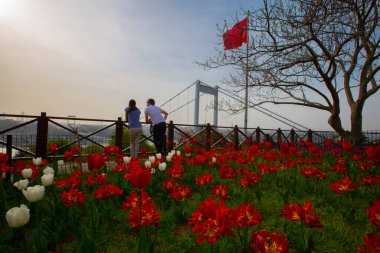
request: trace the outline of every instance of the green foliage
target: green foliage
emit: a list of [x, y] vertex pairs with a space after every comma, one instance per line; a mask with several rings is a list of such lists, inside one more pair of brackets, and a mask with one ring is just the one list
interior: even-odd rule
[[91, 231], [85, 226], [82, 227], [81, 241], [78, 248], [78, 253], [91, 253], [96, 252], [96, 245], [95, 240], [91, 234]]
[[95, 153], [99, 153], [103, 152], [104, 149], [101, 147], [95, 144], [89, 144], [91, 145], [87, 145], [87, 146], [82, 148], [82, 153], [85, 154]]
[[[367, 210], [372, 200], [380, 199], [380, 188], [376, 186], [361, 186], [356, 191], [347, 193], [341, 196], [331, 190], [328, 183], [342, 179], [343, 175], [332, 172], [330, 168], [336, 163], [336, 156], [328, 152], [318, 160], [322, 161], [314, 164], [299, 163], [293, 167], [287, 167], [262, 175], [260, 183], [244, 188], [237, 183], [244, 177], [239, 173], [235, 179], [223, 179], [220, 175], [219, 164], [206, 164], [197, 165], [193, 163], [195, 155], [185, 156], [183, 178], [174, 181], [191, 188], [191, 197], [180, 201], [172, 199], [161, 183], [168, 178], [167, 173], [174, 164], [168, 161], [166, 171], [161, 171], [157, 168], [146, 191], [161, 214], [160, 227], [146, 227], [139, 238], [138, 229], [132, 229], [128, 221], [129, 211], [122, 209], [122, 204], [133, 189], [130, 183], [124, 179], [125, 172], [118, 172], [106, 169], [107, 177], [106, 183], [116, 185], [125, 191], [122, 196], [113, 196], [104, 200], [96, 200], [94, 194], [102, 185], [90, 186], [86, 184], [88, 176], [94, 172], [84, 175], [80, 185], [75, 188], [89, 195], [84, 206], [67, 206], [58, 196], [64, 191], [69, 191], [71, 185], [64, 188], [47, 187], [43, 201], [36, 203], [27, 203], [20, 192], [9, 184], [0, 184], [0, 208], [3, 225], [0, 229], [0, 252], [21, 252], [24, 247], [33, 252], [133, 252], [137, 249], [146, 252], [219, 252], [223, 253], [236, 252], [247, 252], [247, 246], [253, 231], [264, 229], [286, 234], [289, 239], [291, 252], [353, 252], [355, 247], [363, 245], [363, 235], [376, 229], [368, 221]], [[262, 224], [240, 231], [235, 231], [236, 237], [223, 237], [212, 247], [206, 243], [196, 244], [197, 235], [192, 233], [188, 220], [201, 202], [213, 196], [210, 192], [213, 185], [224, 184], [230, 187], [225, 203], [229, 207], [236, 207], [244, 203], [252, 203], [264, 218]], [[300, 157], [277, 157], [273, 161], [265, 158], [272, 151], [266, 151], [251, 160], [242, 162], [238, 159], [245, 158], [246, 154], [227, 149], [213, 154], [218, 157], [234, 157], [219, 163], [227, 163], [237, 172], [241, 167], [260, 174], [258, 168], [261, 163], [278, 167], [286, 161], [297, 161]], [[324, 227], [320, 229], [302, 227], [299, 221], [293, 222], [286, 220], [279, 215], [285, 203], [303, 203], [310, 199]], [[4, 213], [11, 207], [20, 205], [25, 202], [31, 209], [31, 221], [25, 227], [18, 229], [10, 229], [4, 219]], [[352, 161], [347, 153], [341, 156], [347, 161], [348, 174], [358, 182], [361, 175], [379, 174], [379, 167], [374, 167], [364, 172], [357, 170], [358, 161]], [[327, 172], [327, 178], [322, 180], [306, 178], [300, 173], [300, 169], [306, 167], [318, 167]], [[210, 173], [213, 178], [211, 184], [200, 186], [196, 185], [196, 177], [204, 173]], [[56, 174], [56, 180], [70, 177], [70, 174]], [[304, 156], [311, 160], [316, 159], [306, 152]], [[11, 243], [14, 241], [24, 242], [25, 246]], [[39, 179], [33, 179], [31, 185], [39, 183]], [[142, 157], [141, 164], [146, 161]], [[16, 181], [20, 177], [15, 175]]]
[[[130, 143], [129, 130], [130, 129], [126, 127], [124, 128], [123, 129], [122, 145], [123, 149], [124, 149], [128, 147], [129, 147]], [[110, 146], [114, 146], [116, 142], [115, 141], [115, 136], [116, 138], [115, 132], [114, 132], [111, 137], [111, 139], [109, 143]]]
[[[130, 146], [129, 128], [124, 128], [123, 130], [122, 145], [122, 149], [124, 150]], [[148, 152], [154, 152], [155, 150], [153, 143], [148, 140], [143, 140], [145, 141], [140, 142], [139, 146], [140, 150], [141, 148], [145, 148], [147, 151]], [[110, 146], [114, 146], [116, 142], [115, 141], [115, 133], [113, 133], [110, 140], [109, 144]], [[140, 140], [144, 138], [142, 135], [140, 138]], [[129, 150], [126, 152], [129, 153]]]

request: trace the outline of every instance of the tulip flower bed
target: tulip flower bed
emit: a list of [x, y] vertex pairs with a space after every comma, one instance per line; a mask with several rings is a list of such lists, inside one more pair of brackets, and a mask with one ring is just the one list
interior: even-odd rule
[[3, 172], [11, 172], [13, 182], [3, 178], [0, 187], [0, 212], [2, 224], [0, 228], [0, 252], [380, 252], [380, 145], [368, 147], [361, 152], [353, 152], [349, 143], [327, 144], [322, 149], [306, 142], [301, 148], [291, 144], [282, 144], [275, 148], [268, 142], [244, 146], [235, 152], [233, 143], [222, 149], [208, 151], [196, 148], [194, 143], [187, 143], [182, 150], [172, 151], [166, 156], [144, 154], [136, 160], [119, 154], [117, 147], [106, 147], [103, 153], [90, 154], [81, 160], [75, 156], [79, 150], [75, 147], [65, 153], [66, 159], [60, 161], [35, 159], [30, 163], [18, 161], [10, 167], [6, 165], [7, 156], [0, 153], [0, 165]]

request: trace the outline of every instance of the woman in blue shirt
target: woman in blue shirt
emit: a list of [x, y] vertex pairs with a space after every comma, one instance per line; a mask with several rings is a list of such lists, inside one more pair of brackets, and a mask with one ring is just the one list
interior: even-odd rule
[[136, 106], [136, 102], [133, 98], [129, 101], [129, 105], [125, 110], [125, 118], [128, 123], [129, 128], [130, 146], [130, 156], [133, 157], [137, 157], [139, 152], [139, 143], [140, 137], [142, 134], [142, 126], [140, 122], [140, 116], [141, 112], [140, 111]]

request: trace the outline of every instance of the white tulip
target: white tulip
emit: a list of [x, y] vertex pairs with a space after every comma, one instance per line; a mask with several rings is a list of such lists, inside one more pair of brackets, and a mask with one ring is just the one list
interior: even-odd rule
[[156, 162], [155, 161], [155, 156], [149, 156], [149, 161], [152, 163]]
[[151, 172], [153, 175], [156, 171], [153, 167], [150, 172]]
[[20, 180], [12, 185], [15, 186], [18, 190], [22, 190], [27, 188], [29, 183], [29, 180], [27, 179], [23, 179], [25, 180]]
[[43, 186], [49, 186], [53, 184], [54, 176], [54, 174], [46, 174], [41, 177], [41, 182]]
[[45, 187], [41, 185], [36, 185], [32, 187], [27, 187], [27, 190], [22, 190], [25, 197], [29, 202], [35, 202], [39, 201], [43, 198], [45, 191]]
[[123, 160], [125, 164], [126, 164], [130, 163], [131, 159], [131, 157], [126, 156], [122, 158], [124, 159]]
[[167, 162], [171, 162], [172, 161], [172, 157], [173, 156], [170, 155], [166, 156], [166, 160]]
[[33, 172], [34, 171], [30, 168], [26, 168], [28, 169], [23, 169], [21, 172], [23, 177], [26, 178], [30, 178], [32, 176]]
[[58, 166], [63, 166], [64, 164], [64, 160], [58, 160], [57, 163]]
[[40, 157], [36, 157], [38, 158], [33, 158], [33, 163], [35, 166], [39, 166], [41, 164], [42, 160], [42, 158]]
[[177, 151], [174, 150], [170, 151], [169, 155], [173, 156], [173, 154], [174, 156], [176, 152]]
[[212, 157], [212, 163], [216, 163], [216, 158], [214, 157]]
[[177, 156], [180, 156], [181, 155], [181, 151], [179, 150], [177, 150], [176, 153]]
[[23, 226], [29, 222], [30, 216], [29, 210], [26, 205], [22, 204], [21, 205], [20, 207], [14, 207], [7, 211], [5, 217], [9, 226], [13, 228], [15, 228]]
[[147, 160], [146, 162], [145, 160], [145, 168], [151, 168], [151, 162]]
[[43, 171], [43, 173], [44, 175], [49, 174], [55, 174], [55, 173], [54, 169], [50, 167], [46, 167]]
[[156, 157], [159, 161], [162, 157], [161, 153], [157, 153], [156, 156]]
[[163, 163], [159, 163], [159, 170], [161, 171], [165, 171], [166, 169], [166, 164], [164, 161]]

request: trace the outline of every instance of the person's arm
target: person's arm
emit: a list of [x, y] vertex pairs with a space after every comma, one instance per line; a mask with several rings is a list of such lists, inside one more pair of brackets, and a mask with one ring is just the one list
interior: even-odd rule
[[129, 113], [125, 112], [125, 121], [128, 122], [128, 114]]
[[148, 116], [149, 115], [145, 114], [145, 121], [146, 123], [150, 123], [149, 120]]
[[165, 111], [161, 109], [161, 112], [164, 116], [165, 121], [166, 120], [168, 115], [169, 114]]

